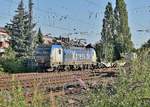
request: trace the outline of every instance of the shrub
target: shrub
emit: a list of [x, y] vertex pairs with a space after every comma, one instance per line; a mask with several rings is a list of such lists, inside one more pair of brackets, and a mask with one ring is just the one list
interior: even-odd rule
[[[118, 76], [116, 81], [114, 85], [113, 83], [113, 88], [107, 89], [107, 86], [103, 86], [103, 88], [98, 90], [98, 92], [94, 92], [96, 91], [90, 93], [90, 97], [91, 101], [88, 105], [88, 107], [133, 107], [148, 107], [150, 104], [150, 80], [149, 82], [150, 74], [150, 51], [149, 49], [141, 52], [140, 53], [137, 59], [130, 63], [132, 64], [127, 68], [119, 68], [119, 76]], [[116, 92], [115, 94], [109, 94], [110, 90], [111, 90], [115, 88]]]
[[6, 51], [4, 55], [4, 56], [1, 57], [0, 60], [1, 58], [0, 63], [0, 71], [6, 72], [9, 73], [15, 73], [30, 72], [35, 71], [35, 68], [27, 66], [25, 66], [26, 64], [25, 65], [26, 59], [27, 58], [18, 58], [18, 60], [15, 56], [15, 52], [10, 48], [9, 48], [7, 49], [6, 50]]
[[4, 72], [4, 69], [0, 63], [0, 73]]
[[10, 73], [16, 73], [23, 72], [25, 68], [24, 67], [22, 63], [22, 61], [14, 59], [9, 58], [9, 59], [2, 58], [2, 60], [0, 62], [5, 72]]
[[[0, 107], [50, 107], [50, 102], [48, 97], [47, 99], [49, 100], [46, 100], [46, 98], [44, 94], [40, 89], [39, 91], [39, 87], [35, 85], [33, 88], [27, 88], [25, 89], [20, 87], [22, 86], [15, 84], [12, 87], [12, 89], [8, 91], [9, 90], [1, 90], [0, 93]], [[33, 95], [29, 97], [28, 95], [30, 94]]]

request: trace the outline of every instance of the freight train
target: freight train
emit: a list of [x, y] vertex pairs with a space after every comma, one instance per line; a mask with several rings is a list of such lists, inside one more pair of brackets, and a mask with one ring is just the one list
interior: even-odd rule
[[49, 46], [43, 46], [39, 47], [36, 49], [36, 53], [35, 57], [37, 64], [38, 62], [38, 67], [39, 67], [46, 70], [51, 71], [71, 70], [84, 69], [93, 69], [97, 67], [97, 63], [96, 58], [97, 60], [95, 49], [91, 47], [78, 47], [72, 46], [66, 47], [60, 44], [53, 44]]

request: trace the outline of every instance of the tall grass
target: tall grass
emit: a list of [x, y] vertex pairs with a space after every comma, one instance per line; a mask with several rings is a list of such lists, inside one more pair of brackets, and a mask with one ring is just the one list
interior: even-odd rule
[[[36, 84], [33, 88], [29, 89], [31, 88], [27, 88], [25, 89], [20, 87], [20, 85], [16, 85], [14, 84], [11, 90], [7, 91], [9, 90], [1, 90], [0, 93], [0, 107], [50, 107], [50, 101], [46, 95], [45, 94], [45, 93], [40, 90], [39, 91], [39, 86], [38, 88]], [[28, 96], [31, 95], [30, 97]]]
[[149, 50], [145, 50], [139, 54], [137, 59], [132, 62], [128, 68], [119, 68], [119, 75], [115, 83], [112, 87], [104, 86], [96, 92], [94, 91], [90, 93], [90, 103], [86, 105], [88, 106], [86, 107], [149, 107], [150, 105], [150, 50], [148, 49]]

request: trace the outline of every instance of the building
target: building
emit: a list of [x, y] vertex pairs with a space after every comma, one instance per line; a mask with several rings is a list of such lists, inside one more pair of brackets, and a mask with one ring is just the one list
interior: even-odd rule
[[47, 35], [46, 35], [44, 36], [43, 37], [43, 44], [44, 44], [48, 45], [53, 43], [53, 37], [51, 37]]
[[0, 54], [2, 54], [6, 51], [4, 50], [9, 47], [10, 43], [10, 39], [11, 39], [9, 35], [4, 28], [0, 27]]

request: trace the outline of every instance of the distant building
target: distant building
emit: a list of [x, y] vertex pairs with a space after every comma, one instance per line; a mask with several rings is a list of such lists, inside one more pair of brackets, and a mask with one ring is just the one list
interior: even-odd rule
[[10, 40], [11, 38], [4, 28], [0, 27], [0, 54], [3, 54], [4, 53], [6, 48], [8, 48], [10, 44]]
[[53, 43], [53, 37], [51, 37], [47, 35], [46, 35], [44, 36], [43, 37], [43, 44], [44, 44], [48, 45]]
[[44, 36], [43, 37], [43, 44], [49, 45], [53, 43], [61, 43], [70, 42], [70, 39], [69, 38], [61, 37], [53, 37], [46, 35]]
[[84, 39], [78, 39], [74, 38], [76, 39], [71, 39], [68, 37], [60, 37], [62, 36], [58, 37], [53, 37], [48, 35], [44, 35], [46, 36], [43, 36], [43, 44], [48, 45], [55, 43], [59, 43], [65, 46], [71, 46], [84, 47], [86, 46], [86, 40]]

